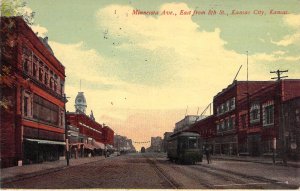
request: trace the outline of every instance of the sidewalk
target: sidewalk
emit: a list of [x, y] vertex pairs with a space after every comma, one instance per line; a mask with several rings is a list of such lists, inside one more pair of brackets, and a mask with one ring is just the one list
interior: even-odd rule
[[[236, 156], [218, 155], [212, 155], [212, 159], [218, 160], [226, 160], [241, 161], [257, 163], [268, 164], [273, 165], [273, 163], [272, 158], [266, 157], [259, 157], [241, 156]], [[287, 164], [287, 166], [291, 167], [300, 168], [300, 161], [289, 161], [288, 159]], [[277, 165], [281, 165], [283, 166], [282, 160], [280, 158], [276, 158], [276, 160], [275, 164]]]
[[67, 164], [66, 160], [61, 160], [50, 162], [45, 162], [37, 164], [27, 165], [21, 166], [17, 166], [6, 168], [1, 169], [1, 178], [0, 183], [6, 182], [10, 182], [20, 180], [45, 174], [76, 166], [101, 160], [102, 160], [106, 157], [103, 156], [98, 156], [94, 157], [91, 157], [74, 159], [70, 159], [68, 167]]

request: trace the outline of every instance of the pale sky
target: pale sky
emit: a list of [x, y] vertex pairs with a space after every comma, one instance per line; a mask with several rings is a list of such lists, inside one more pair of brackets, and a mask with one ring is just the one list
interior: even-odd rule
[[[288, 78], [300, 79], [300, 0], [287, 1], [275, 0], [238, 1], [234, 0], [218, 1], [212, 0], [160, 1], [146, 0], [140, 1], [134, 0], [120, 1], [96, 0], [63, 0], [59, 1], [47, 0], [28, 0], [27, 8], [36, 12], [33, 30], [38, 31], [40, 35], [49, 37], [49, 43], [53, 50], [55, 55], [66, 68], [66, 78], [65, 91], [69, 99], [67, 110], [74, 111], [74, 100], [80, 88], [80, 78], [82, 82], [81, 89], [86, 97], [88, 106], [87, 115], [92, 110], [97, 121], [108, 125], [118, 134], [124, 135], [136, 142], [150, 141], [151, 136], [163, 136], [164, 132], [173, 130], [175, 123], [183, 118], [186, 112], [191, 115], [196, 114], [199, 106], [199, 114], [212, 101], [214, 96], [231, 83], [240, 66], [243, 65], [237, 79], [246, 81], [246, 51], [249, 51], [249, 80], [269, 80], [274, 76], [270, 74], [270, 70], [289, 69]], [[224, 10], [225, 15], [180, 15], [181, 10], [193, 12], [195, 9], [199, 11]], [[132, 15], [134, 9], [145, 11], [156, 11], [160, 13], [164, 10], [173, 11], [174, 15]], [[270, 14], [270, 9], [288, 11], [286, 15]], [[246, 15], [232, 15], [232, 10], [251, 11]], [[255, 15], [254, 10], [264, 11], [264, 15]], [[135, 144], [136, 148], [150, 146]]]

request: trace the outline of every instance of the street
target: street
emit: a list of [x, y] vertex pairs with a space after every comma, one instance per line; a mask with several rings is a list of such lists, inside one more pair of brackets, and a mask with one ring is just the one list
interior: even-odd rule
[[170, 162], [167, 158], [165, 154], [155, 153], [136, 153], [125, 155], [108, 157], [106, 159], [68, 168], [47, 174], [1, 185], [2, 188], [46, 189], [97, 188], [127, 188], [164, 189], [248, 189], [294, 189], [299, 187], [300, 178], [299, 177], [299, 168], [279, 166], [246, 162], [218, 160], [213, 160], [213, 164], [207, 164], [205, 160], [201, 163], [194, 165], [181, 165]]

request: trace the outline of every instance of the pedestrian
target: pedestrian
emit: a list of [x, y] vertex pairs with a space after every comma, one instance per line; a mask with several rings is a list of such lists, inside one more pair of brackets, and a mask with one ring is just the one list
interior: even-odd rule
[[211, 161], [210, 156], [210, 151], [209, 147], [206, 147], [205, 149], [205, 153], [207, 160], [208, 165]]

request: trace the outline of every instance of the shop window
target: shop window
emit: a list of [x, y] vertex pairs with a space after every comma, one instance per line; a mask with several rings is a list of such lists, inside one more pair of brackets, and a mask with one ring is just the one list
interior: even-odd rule
[[259, 104], [252, 104], [250, 110], [250, 123], [255, 123], [260, 121], [260, 108]]
[[271, 125], [274, 124], [274, 107], [273, 102], [270, 102], [263, 105], [263, 126]]
[[59, 108], [58, 106], [39, 96], [35, 94], [33, 97], [33, 118], [41, 121], [49, 123], [54, 125], [58, 125], [59, 123]]

